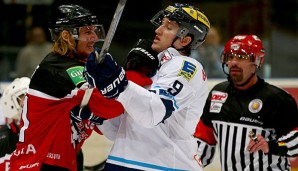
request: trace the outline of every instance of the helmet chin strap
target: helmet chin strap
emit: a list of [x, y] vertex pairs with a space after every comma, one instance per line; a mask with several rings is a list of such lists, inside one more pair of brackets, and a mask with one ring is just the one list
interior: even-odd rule
[[169, 46], [176, 49], [179, 50], [181, 49], [177, 49], [175, 46], [174, 48], [174, 42], [180, 37], [176, 36], [172, 42], [171, 46]]
[[183, 47], [179, 49], [179, 48], [174, 47], [174, 42], [180, 38], [181, 37], [176, 36], [172, 42], [171, 46], [169, 47], [172, 47], [176, 49], [178, 51], [182, 51], [180, 52], [185, 53], [186, 50], [188, 46]]
[[76, 43], [75, 47], [74, 56], [76, 59], [80, 60], [83, 58], [79, 56], [77, 51], [78, 45], [78, 41], [79, 40], [75, 39], [75, 43]]
[[225, 69], [225, 65], [227, 68], [227, 64], [226, 63], [222, 63], [222, 69], [225, 75], [226, 74], [229, 78], [229, 74], [225, 71], [224, 67]]

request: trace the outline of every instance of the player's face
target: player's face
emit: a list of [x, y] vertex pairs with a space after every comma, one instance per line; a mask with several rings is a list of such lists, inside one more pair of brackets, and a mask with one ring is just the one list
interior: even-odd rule
[[252, 62], [251, 61], [251, 57], [248, 55], [244, 54], [238, 55], [240, 54], [229, 54], [227, 58], [227, 64], [229, 69], [229, 73], [230, 77], [234, 84], [239, 85], [240, 85], [246, 82], [250, 78], [252, 74], [255, 74], [256, 70], [256, 65]]
[[160, 52], [168, 48], [172, 45], [173, 41], [174, 40], [179, 29], [179, 25], [174, 21], [170, 21], [167, 17], [164, 17], [162, 22], [160, 26], [155, 30], [156, 35], [152, 45], [152, 49], [158, 52]]
[[84, 26], [79, 29], [79, 37], [77, 43], [78, 41], [77, 48], [77, 54], [82, 57], [88, 57], [89, 54], [94, 51], [94, 44], [99, 41], [100, 38], [97, 32], [98, 30], [96, 26]]

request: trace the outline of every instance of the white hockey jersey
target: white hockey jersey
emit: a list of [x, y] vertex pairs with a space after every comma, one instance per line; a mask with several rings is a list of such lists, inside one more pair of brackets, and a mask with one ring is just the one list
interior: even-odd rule
[[158, 55], [161, 65], [157, 73], [154, 77], [149, 92], [146, 88], [141, 87], [130, 81], [125, 91], [121, 93], [117, 100], [122, 103], [126, 111], [123, 115], [114, 119], [107, 120], [100, 126], [100, 130], [110, 139], [115, 142], [108, 157], [107, 165], [121, 166], [127, 170], [174, 170], [180, 171], [188, 170], [195, 171], [202, 170], [195, 158], [197, 147], [197, 143], [193, 136], [197, 124], [202, 113], [203, 109], [208, 93], [207, 79], [203, 69], [200, 63], [194, 59], [186, 56], [181, 56], [177, 50], [169, 48]]

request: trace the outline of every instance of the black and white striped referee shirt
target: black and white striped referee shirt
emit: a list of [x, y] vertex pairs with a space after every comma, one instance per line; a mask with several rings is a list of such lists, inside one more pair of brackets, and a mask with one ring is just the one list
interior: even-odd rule
[[[259, 78], [257, 84], [245, 91], [236, 90], [231, 87], [228, 81], [218, 84], [211, 90], [206, 103], [203, 114], [197, 128], [195, 135], [198, 141], [198, 154], [204, 167], [210, 163], [214, 156], [215, 150], [217, 145], [220, 152], [221, 171], [257, 171], [290, 170], [290, 166], [289, 157], [298, 156], [298, 114], [297, 105], [293, 97], [281, 89], [267, 83], [262, 79]], [[246, 150], [249, 140], [249, 131], [253, 131], [257, 134], [261, 134], [265, 138], [269, 145], [269, 153], [265, 154], [261, 151], [254, 153], [250, 153]]]

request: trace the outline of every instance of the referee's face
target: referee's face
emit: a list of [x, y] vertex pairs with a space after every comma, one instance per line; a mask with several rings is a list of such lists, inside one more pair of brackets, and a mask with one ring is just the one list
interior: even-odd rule
[[251, 61], [251, 57], [249, 55], [245, 54], [229, 54], [229, 56], [227, 58], [227, 66], [228, 64], [230, 78], [235, 85], [242, 85], [252, 80], [251, 78], [254, 76], [256, 76], [256, 64]]

